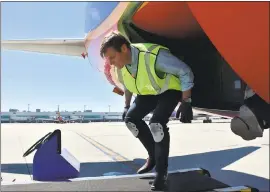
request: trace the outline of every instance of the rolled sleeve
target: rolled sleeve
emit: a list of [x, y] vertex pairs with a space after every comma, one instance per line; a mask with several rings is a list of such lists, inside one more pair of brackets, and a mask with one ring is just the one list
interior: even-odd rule
[[179, 73], [179, 78], [181, 83], [182, 91], [186, 91], [192, 88], [193, 88], [194, 84], [193, 79], [194, 81], [194, 76], [191, 70], [189, 69], [185, 69], [187, 70], [182, 70], [184, 71]]
[[190, 67], [185, 63], [179, 59], [175, 56], [171, 54], [168, 50], [162, 49], [161, 49], [157, 57], [156, 66], [156, 70], [160, 72], [171, 74], [179, 78], [181, 85], [181, 89], [182, 91], [186, 91], [194, 87], [194, 75]]

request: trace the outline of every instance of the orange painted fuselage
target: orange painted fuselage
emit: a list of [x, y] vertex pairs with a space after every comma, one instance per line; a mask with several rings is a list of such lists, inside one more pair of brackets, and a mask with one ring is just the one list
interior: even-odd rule
[[270, 97], [269, 92], [270, 88], [269, 71], [269, 2], [145, 2], [137, 11], [133, 16], [132, 20], [135, 25], [144, 30], [152, 33], [167, 37], [179, 38], [183, 38], [195, 36], [205, 33], [219, 52], [236, 73], [261, 97], [270, 104]]

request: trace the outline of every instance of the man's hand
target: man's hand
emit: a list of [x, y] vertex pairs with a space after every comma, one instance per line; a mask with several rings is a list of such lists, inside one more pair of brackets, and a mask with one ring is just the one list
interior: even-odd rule
[[182, 101], [181, 104], [178, 109], [176, 113], [176, 118], [179, 118], [181, 112], [180, 122], [185, 123], [191, 123], [191, 120], [193, 120], [193, 113], [191, 103], [192, 102]]
[[124, 110], [122, 116], [123, 122], [125, 119], [125, 117], [130, 107], [131, 106], [127, 106], [123, 108], [125, 109]]

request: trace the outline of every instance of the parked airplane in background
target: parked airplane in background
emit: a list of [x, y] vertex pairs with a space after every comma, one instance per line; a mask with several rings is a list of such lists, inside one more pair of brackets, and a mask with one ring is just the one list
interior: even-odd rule
[[35, 117], [33, 120], [37, 122], [44, 123], [51, 123], [55, 121], [56, 120], [56, 116], [49, 116], [47, 117]]
[[[104, 74], [110, 84], [114, 86], [113, 91], [123, 96], [123, 88], [116, 76], [116, 69], [108, 64], [100, 57], [99, 48], [102, 40], [107, 33], [113, 30], [118, 30], [128, 38], [132, 43], [145, 42], [157, 43], [166, 46], [177, 56], [191, 67], [195, 76], [195, 86], [192, 92], [192, 102], [194, 107], [221, 115], [234, 116], [241, 106], [239, 117], [245, 116], [246, 112], [243, 107], [244, 99], [249, 99], [248, 107], [253, 109], [249, 116], [256, 116], [261, 126], [270, 124], [270, 104], [269, 58], [269, 2], [89, 2], [86, 9], [86, 23], [85, 30], [87, 34], [83, 39], [54, 39], [32, 40], [14, 40], [2, 41], [3, 49], [17, 50], [88, 58], [89, 62]], [[237, 126], [251, 126], [249, 120], [243, 125], [237, 119]]]

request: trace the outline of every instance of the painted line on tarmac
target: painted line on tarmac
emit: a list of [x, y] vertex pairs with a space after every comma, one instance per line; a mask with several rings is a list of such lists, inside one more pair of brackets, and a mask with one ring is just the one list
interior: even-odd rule
[[102, 144], [96, 141], [88, 136], [83, 134], [84, 133], [79, 133], [74, 131], [74, 133], [75, 133], [84, 139], [96, 148], [116, 162], [118, 162], [125, 165], [126, 166], [130, 169], [131, 169], [132, 172], [136, 173], [137, 171], [137, 170], [142, 166], [137, 164], [133, 162], [132, 162], [127, 158], [120, 154], [116, 152]]

